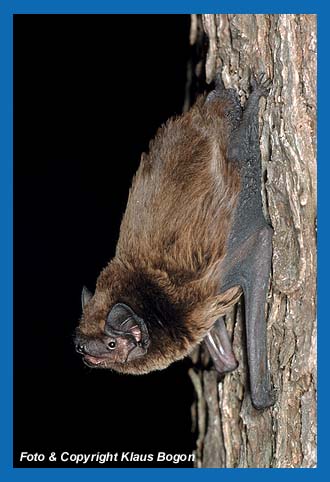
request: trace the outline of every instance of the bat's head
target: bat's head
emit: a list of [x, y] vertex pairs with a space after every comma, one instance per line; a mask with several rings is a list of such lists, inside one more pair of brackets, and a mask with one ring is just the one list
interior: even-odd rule
[[185, 357], [204, 337], [218, 316], [218, 303], [204, 304], [201, 297], [194, 298], [197, 289], [186, 290], [179, 298], [177, 287], [172, 285], [167, 275], [159, 271], [155, 273], [145, 273], [141, 270], [124, 269], [119, 261], [114, 261], [99, 275], [94, 295], [83, 289], [82, 297], [83, 314], [75, 336], [76, 349], [83, 357], [84, 362], [90, 367], [107, 368], [123, 373], [134, 374], [142, 374], [166, 368], [172, 363]]
[[147, 352], [150, 343], [150, 339], [147, 327], [143, 319], [136, 314], [131, 307], [123, 303], [117, 303], [112, 306], [108, 313], [104, 316], [93, 306], [92, 295], [86, 288], [83, 288], [82, 297], [82, 308], [85, 313], [85, 317], [77, 331], [75, 339], [75, 343], [77, 352], [83, 355], [84, 362], [89, 366], [94, 367], [98, 367], [109, 368], [116, 364], [127, 364], [135, 360], [144, 356]]

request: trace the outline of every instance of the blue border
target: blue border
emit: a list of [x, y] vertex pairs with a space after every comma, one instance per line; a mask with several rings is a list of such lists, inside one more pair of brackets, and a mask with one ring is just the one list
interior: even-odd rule
[[[180, 480], [218, 480], [222, 477], [231, 480], [238, 480], [250, 478], [257, 480], [282, 478], [306, 480], [322, 479], [327, 476], [328, 421], [329, 417], [327, 404], [322, 401], [325, 400], [324, 387], [320, 383], [319, 398], [319, 419], [323, 421], [319, 426], [318, 468], [311, 470], [307, 469], [281, 470], [250, 469], [249, 471], [216, 469], [201, 470], [191, 469], [18, 469], [12, 469], [12, 297], [12, 211], [12, 117], [12, 14], [17, 13], [155, 13], [192, 13], [215, 12], [239, 13], [318, 13], [318, 58], [322, 68], [318, 78], [318, 94], [327, 93], [323, 66], [329, 62], [328, 39], [329, 11], [326, 7], [326, 1], [282, 0], [272, 3], [261, 0], [236, 1], [194, 0], [140, 0], [34, 0], [0, 0], [0, 146], [1, 150], [0, 163], [0, 220], [2, 228], [0, 256], [0, 278], [2, 337], [0, 356], [1, 377], [0, 414], [1, 451], [0, 456], [0, 479], [5, 481], [18, 480], [42, 481], [46, 480], [116, 480], [138, 478], [148, 481], [156, 477], [160, 480], [165, 480], [169, 477]], [[319, 318], [323, 319], [326, 309], [321, 281], [325, 280], [327, 265], [326, 261], [327, 257], [322, 255], [326, 247], [323, 233], [319, 242], [319, 258], [322, 257], [322, 266], [319, 262]], [[328, 178], [329, 170], [326, 158], [320, 170], [323, 176], [319, 176], [319, 220], [327, 219], [327, 202], [322, 203], [323, 188]], [[322, 141], [322, 126], [328, 126], [327, 105], [326, 96], [323, 103], [319, 102], [318, 118], [319, 122], [319, 160], [325, 151]], [[322, 349], [327, 339], [327, 319], [320, 328], [319, 375], [323, 378], [326, 366], [322, 359]]]

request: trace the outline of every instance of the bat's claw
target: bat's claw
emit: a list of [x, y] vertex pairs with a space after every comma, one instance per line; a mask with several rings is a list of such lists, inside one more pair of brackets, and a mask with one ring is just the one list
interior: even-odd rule
[[[214, 90], [211, 91], [208, 95], [206, 101], [207, 103], [220, 98], [225, 95], [226, 95], [226, 90], [223, 82], [221, 73], [221, 69], [217, 70], [217, 71], [215, 75], [214, 82]], [[227, 94], [228, 96], [228, 91]]]
[[214, 81], [215, 83], [215, 89], [217, 92], [221, 92], [225, 90], [225, 88], [222, 77], [221, 70], [222, 69], [218, 69], [216, 73]]
[[250, 80], [252, 88], [252, 92], [257, 94], [261, 97], [262, 96], [267, 96], [269, 93], [270, 89], [272, 85], [272, 80], [263, 72], [257, 77], [254, 75], [251, 76], [251, 80]]

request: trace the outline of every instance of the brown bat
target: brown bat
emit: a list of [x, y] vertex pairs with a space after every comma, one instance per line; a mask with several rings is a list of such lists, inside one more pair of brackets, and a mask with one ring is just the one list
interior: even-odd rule
[[208, 348], [217, 370], [222, 373], [235, 369], [237, 364], [222, 317], [244, 292], [248, 358], [252, 403], [259, 409], [272, 405], [274, 400], [267, 363], [265, 305], [272, 254], [272, 229], [265, 221], [262, 209], [260, 152], [258, 126], [259, 98], [268, 94], [270, 82], [262, 76], [257, 80], [251, 80], [252, 90], [243, 113], [236, 92], [232, 89], [225, 89], [219, 73], [213, 91], [206, 97], [201, 97], [190, 111], [179, 117], [171, 119], [160, 128], [149, 147], [149, 153], [142, 155], [141, 162], [132, 184], [126, 210], [122, 222], [115, 256], [99, 276], [94, 296], [84, 287], [82, 295], [83, 315], [76, 333], [76, 348], [89, 366], [112, 369], [122, 373], [142, 374], [161, 369], [189, 354], [193, 348], [204, 340]]

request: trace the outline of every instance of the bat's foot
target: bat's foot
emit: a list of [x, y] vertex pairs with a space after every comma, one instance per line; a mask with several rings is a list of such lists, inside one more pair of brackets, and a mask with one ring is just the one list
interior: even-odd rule
[[241, 120], [242, 110], [239, 98], [237, 93], [235, 89], [231, 88], [226, 89], [223, 82], [221, 73], [221, 69], [219, 69], [216, 74], [214, 81], [215, 87], [208, 95], [206, 99], [205, 104], [213, 104], [223, 107], [219, 112], [218, 108], [218, 116], [222, 109], [222, 116], [225, 116], [230, 126], [231, 131], [237, 128]]
[[213, 359], [214, 365], [215, 370], [217, 371], [218, 375], [222, 377], [228, 373], [235, 371], [238, 368], [239, 364], [235, 358], [222, 358], [221, 360], [217, 359], [215, 362], [211, 355], [212, 360]]
[[251, 393], [251, 398], [253, 406], [258, 410], [262, 410], [270, 407], [274, 405], [276, 401], [276, 398], [275, 391], [271, 389], [260, 392], [256, 393]]
[[259, 97], [263, 96], [266, 97], [269, 93], [270, 89], [272, 85], [272, 81], [265, 73], [261, 73], [257, 78], [255, 75], [252, 75], [250, 81], [252, 88], [252, 93], [253, 93]]
[[233, 371], [239, 366], [235, 356], [226, 328], [223, 317], [220, 317], [215, 323], [213, 327], [206, 336], [204, 340], [214, 364], [214, 366], [219, 375], [221, 375]]

